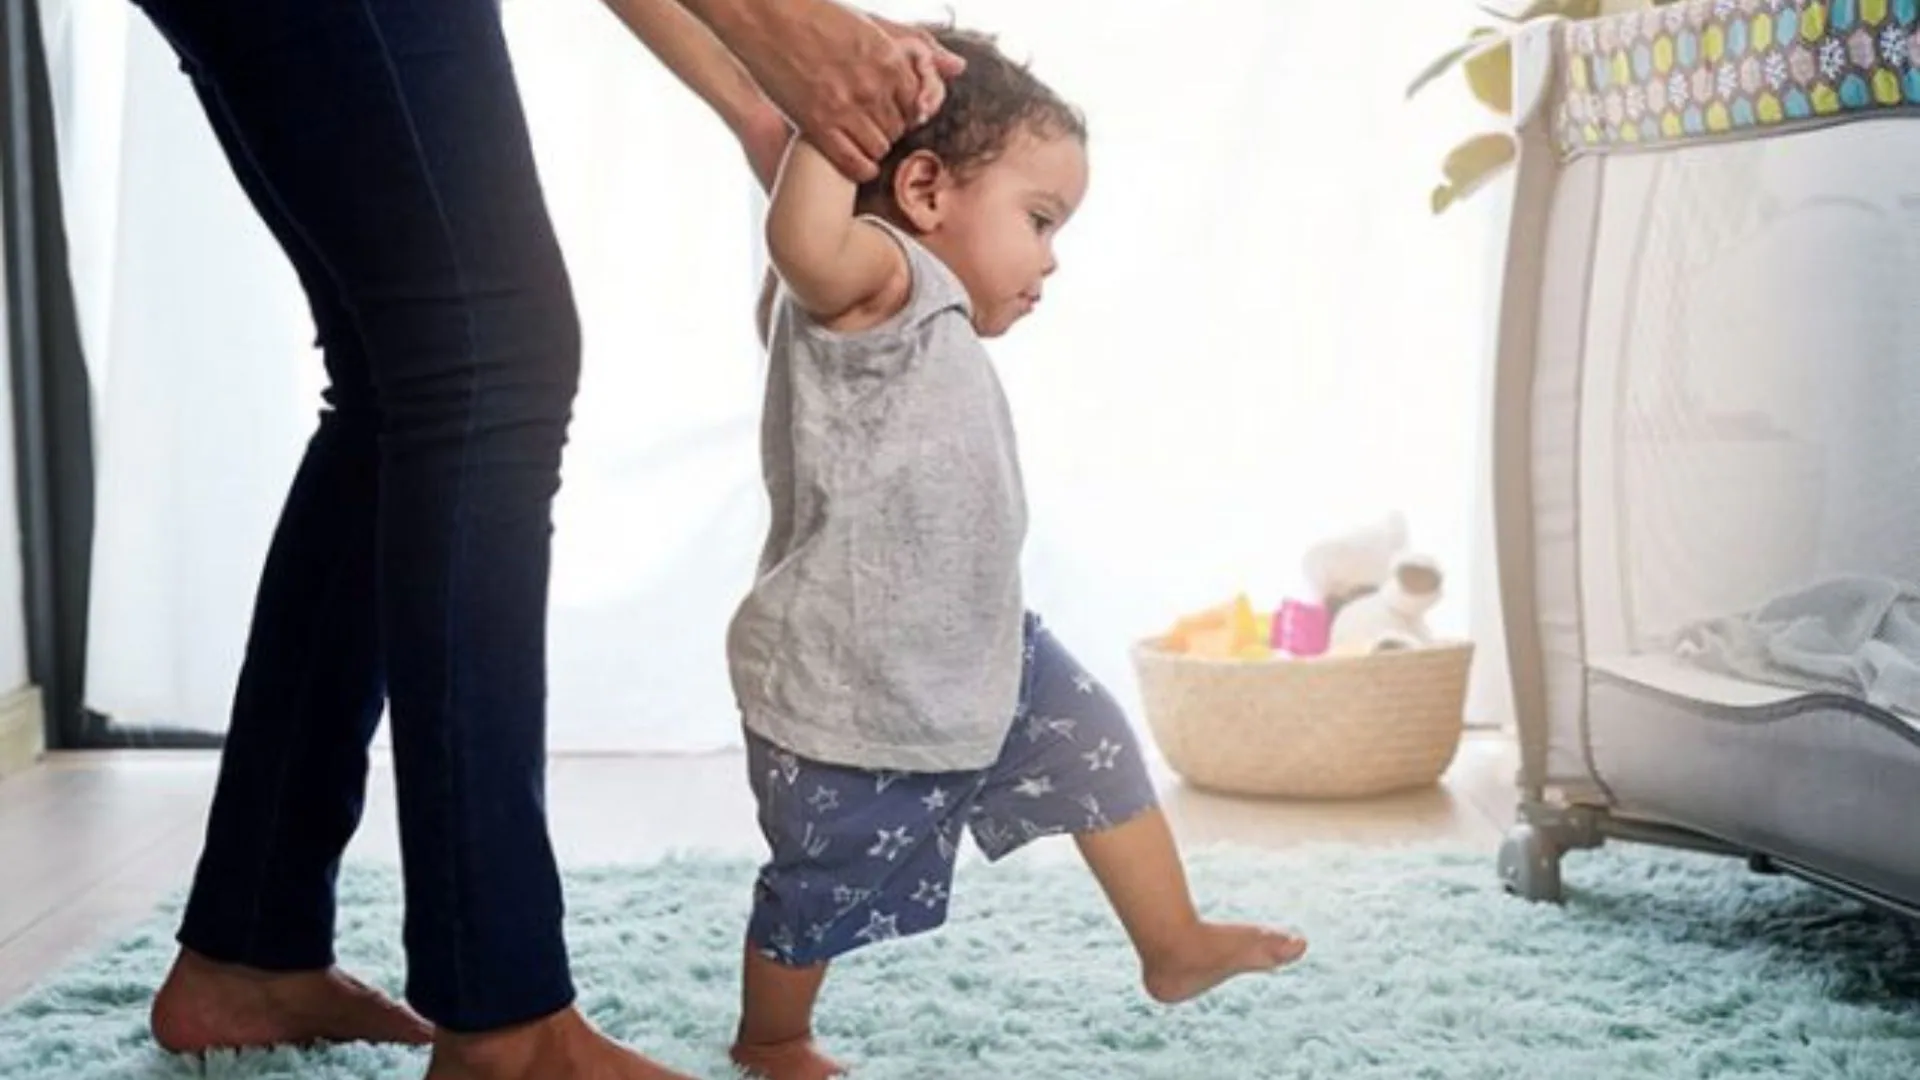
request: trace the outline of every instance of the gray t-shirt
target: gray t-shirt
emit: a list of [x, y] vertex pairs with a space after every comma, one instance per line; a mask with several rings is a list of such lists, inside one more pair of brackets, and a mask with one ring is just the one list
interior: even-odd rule
[[972, 324], [968, 294], [951, 270], [922, 244], [878, 219], [870, 219], [900, 242], [912, 275], [911, 295], [903, 310], [877, 327], [842, 335], [819, 325], [782, 289], [776, 301], [769, 337], [769, 366], [761, 433], [763, 468], [773, 516], [755, 581], [727, 633], [730, 677], [747, 730], [804, 758], [857, 767], [921, 773], [982, 768], [996, 760], [1016, 710], [1023, 657], [1023, 609], [1018, 563], [1028, 520], [1010, 410], [989, 358]]

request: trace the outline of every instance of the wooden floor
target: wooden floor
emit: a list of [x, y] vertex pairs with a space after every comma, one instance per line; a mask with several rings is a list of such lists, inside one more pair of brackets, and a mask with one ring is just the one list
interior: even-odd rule
[[[184, 886], [192, 871], [217, 764], [213, 755], [173, 752], [54, 755], [34, 770], [0, 782], [0, 1004], [11, 1000], [60, 966], [122, 932], [163, 896]], [[556, 757], [549, 772], [549, 812], [560, 858], [573, 864], [654, 859], [670, 852], [700, 850], [755, 856], [761, 848], [739, 754], [692, 757], [596, 756]], [[1420, 792], [1365, 802], [1293, 803], [1240, 800], [1199, 793], [1161, 771], [1163, 802], [1183, 844], [1192, 847], [1218, 841], [1269, 846], [1330, 841], [1375, 844], [1450, 841], [1493, 847], [1513, 814], [1517, 752], [1505, 734], [1469, 734], [1442, 785]], [[367, 816], [348, 856], [393, 862], [397, 855], [390, 773], [381, 765], [371, 780]]]

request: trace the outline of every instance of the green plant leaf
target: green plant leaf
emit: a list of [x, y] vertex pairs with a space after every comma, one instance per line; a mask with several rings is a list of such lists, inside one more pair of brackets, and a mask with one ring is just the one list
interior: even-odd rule
[[1477, 27], [1469, 34], [1469, 40], [1456, 46], [1434, 60], [1416, 76], [1406, 90], [1405, 97], [1411, 98], [1457, 63], [1479, 50], [1487, 48], [1487, 39], [1501, 37], [1499, 31], [1486, 27]]
[[1463, 60], [1462, 67], [1468, 86], [1474, 97], [1491, 110], [1501, 115], [1512, 115], [1512, 86], [1513, 72], [1511, 39], [1503, 39], [1493, 46], [1479, 50]]
[[1452, 205], [1469, 197], [1487, 182], [1511, 165], [1517, 155], [1517, 143], [1511, 134], [1494, 132], [1477, 135], [1462, 142], [1447, 154], [1441, 168], [1446, 182], [1433, 188], [1430, 199], [1433, 211], [1437, 215]]

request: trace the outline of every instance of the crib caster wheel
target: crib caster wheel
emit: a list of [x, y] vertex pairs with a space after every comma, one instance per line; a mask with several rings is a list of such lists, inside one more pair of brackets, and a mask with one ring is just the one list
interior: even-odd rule
[[1498, 872], [1503, 885], [1509, 892], [1531, 901], [1561, 902], [1563, 895], [1560, 868], [1561, 853], [1546, 836], [1532, 825], [1523, 823], [1512, 827], [1504, 838], [1498, 853]]

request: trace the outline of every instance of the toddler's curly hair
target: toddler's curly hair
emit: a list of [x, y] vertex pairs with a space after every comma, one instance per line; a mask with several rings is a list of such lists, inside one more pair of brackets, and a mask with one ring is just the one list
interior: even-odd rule
[[949, 25], [923, 25], [942, 47], [964, 59], [965, 71], [946, 83], [944, 103], [932, 119], [903, 136], [880, 162], [878, 177], [859, 186], [857, 200], [863, 207], [891, 207], [893, 182], [899, 165], [916, 151], [930, 151], [963, 180], [994, 161], [1022, 131], [1046, 138], [1072, 137], [1084, 143], [1088, 134], [1084, 115], [1032, 74], [1026, 65], [1012, 61], [1001, 51], [994, 36]]

